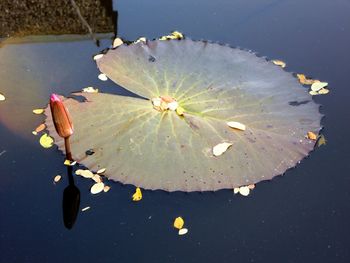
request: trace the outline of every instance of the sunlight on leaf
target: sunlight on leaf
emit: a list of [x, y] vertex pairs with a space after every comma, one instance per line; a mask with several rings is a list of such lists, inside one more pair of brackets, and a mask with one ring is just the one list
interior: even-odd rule
[[137, 187], [135, 192], [132, 197], [132, 200], [135, 201], [140, 201], [142, 198], [142, 193], [140, 188], [138, 187]]
[[45, 134], [43, 134], [40, 138], [39, 142], [41, 146], [45, 148], [49, 148], [53, 146], [54, 140], [54, 139], [47, 134], [46, 132]]

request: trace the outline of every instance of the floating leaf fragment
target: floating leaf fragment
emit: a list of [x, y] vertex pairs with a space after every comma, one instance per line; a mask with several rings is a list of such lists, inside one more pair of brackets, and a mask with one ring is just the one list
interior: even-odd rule
[[99, 91], [99, 89], [96, 89], [90, 86], [85, 88], [84, 89], [83, 87], [82, 92], [91, 93], [98, 93]]
[[103, 54], [98, 54], [93, 57], [93, 58], [95, 61], [102, 58], [103, 56]]
[[103, 174], [106, 170], [106, 168], [102, 168], [100, 169], [95, 173], [99, 174]]
[[103, 190], [104, 192], [108, 192], [110, 190], [110, 186], [105, 185]]
[[6, 98], [5, 97], [1, 92], [0, 94], [0, 101], [5, 101]]
[[321, 145], [326, 145], [327, 140], [326, 139], [324, 135], [322, 133], [318, 138], [317, 143], [316, 141], [317, 147], [323, 146]]
[[102, 81], [107, 81], [108, 79], [108, 77], [104, 74], [102, 73], [98, 75], [98, 78]]
[[90, 206], [88, 206], [83, 208], [82, 209], [81, 211], [83, 212], [86, 211], [90, 209]]
[[142, 198], [142, 193], [140, 188], [138, 187], [137, 187], [135, 192], [132, 197], [132, 200], [135, 201], [140, 201]]
[[315, 80], [306, 78], [307, 77], [303, 74], [297, 74], [297, 77], [300, 83], [304, 85], [312, 85], [313, 83], [320, 82], [319, 80]]
[[39, 133], [40, 132], [44, 130], [45, 130], [46, 126], [44, 123], [42, 124], [41, 124], [35, 128], [35, 132]]
[[38, 115], [44, 113], [44, 109], [35, 109], [34, 108], [33, 113]]
[[113, 48], [119, 47], [119, 46], [123, 44], [123, 43], [122, 39], [117, 37], [117, 38], [114, 39], [113, 43], [112, 47], [113, 45]]
[[60, 181], [62, 177], [61, 175], [56, 175], [54, 178], [54, 183], [56, 183]]
[[175, 219], [173, 225], [174, 227], [178, 229], [182, 229], [184, 225], [184, 221], [182, 217], [178, 217], [176, 218]]
[[248, 196], [250, 192], [250, 188], [247, 186], [243, 186], [239, 188], [239, 193], [243, 196]]
[[91, 188], [90, 190], [91, 194], [97, 194], [103, 191], [104, 189], [104, 183], [100, 182], [99, 183], [95, 183]]
[[43, 134], [40, 138], [39, 142], [41, 146], [45, 148], [49, 148], [53, 146], [54, 140], [54, 139], [47, 134], [46, 132], [45, 134]]
[[314, 133], [310, 131], [307, 133], [307, 138], [311, 140], [316, 140], [317, 139], [317, 135]]
[[227, 151], [228, 148], [232, 146], [232, 143], [223, 142], [225, 143], [220, 143], [213, 147], [213, 155], [215, 156], [219, 156], [223, 154], [223, 153]]
[[276, 65], [281, 67], [284, 68], [286, 67], [286, 63], [280, 60], [272, 60], [272, 62]]
[[245, 129], [246, 131], [246, 126], [243, 124], [239, 122], [231, 121], [226, 123], [228, 124], [227, 125], [232, 128], [244, 131]]
[[188, 233], [188, 229], [186, 228], [181, 228], [180, 230], [179, 228], [178, 235], [184, 235]]

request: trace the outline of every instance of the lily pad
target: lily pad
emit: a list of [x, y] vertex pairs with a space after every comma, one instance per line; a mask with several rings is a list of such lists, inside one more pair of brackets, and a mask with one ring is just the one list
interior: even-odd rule
[[[64, 99], [64, 103], [70, 112], [76, 131], [71, 137], [71, 147], [73, 158], [93, 171], [106, 168], [105, 176], [112, 180], [146, 189], [162, 189], [168, 191], [205, 191], [244, 186], [270, 179], [293, 167], [313, 149], [315, 142], [304, 138], [308, 131], [319, 131], [321, 115], [319, 111], [319, 107], [295, 77], [290, 73], [251, 52], [218, 44], [187, 39], [142, 41], [128, 45], [124, 44], [110, 50], [96, 61], [98, 67], [108, 78], [139, 96], [129, 97], [99, 93], [78, 93], [74, 95], [86, 97], [84, 103], [71, 98]], [[55, 132], [49, 108], [46, 108], [46, 126], [60, 149], [64, 152], [64, 142]], [[164, 98], [175, 99], [182, 114], [164, 107], [155, 107], [152, 102], [159, 97], [162, 104], [168, 105]], [[225, 142], [233, 145], [221, 156], [214, 156], [212, 150], [214, 146]], [[239, 130], [230, 127], [226, 124], [233, 121], [244, 124], [247, 129]], [[94, 155], [86, 155], [87, 149], [94, 149]]]

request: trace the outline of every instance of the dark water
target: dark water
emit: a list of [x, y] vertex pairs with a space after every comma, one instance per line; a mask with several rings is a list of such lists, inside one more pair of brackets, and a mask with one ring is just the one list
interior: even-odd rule
[[[76, 183], [81, 193], [81, 207], [90, 206], [91, 210], [80, 212], [73, 229], [67, 230], [63, 225], [61, 204], [63, 191], [68, 182], [66, 177], [56, 185], [52, 184], [55, 174], [65, 175], [67, 171], [62, 163], [64, 158], [55, 148], [43, 149], [31, 132], [44, 118], [31, 113], [31, 109], [44, 106], [52, 92], [66, 95], [87, 86], [94, 86], [105, 92], [127, 93], [110, 82], [102, 82], [97, 79], [98, 72], [91, 56], [110, 44], [109, 38], [103, 39], [100, 49], [90, 40], [61, 39], [48, 42], [46, 38], [36, 42], [4, 45], [0, 48], [0, 92], [6, 95], [7, 100], [0, 103], [0, 164], [1, 168], [0, 197], [0, 262], [11, 262], [345, 262], [350, 262], [350, 155], [349, 150], [350, 116], [349, 66], [350, 56], [350, 2], [346, 0], [278, 0], [231, 0], [205, 1], [185, 0], [129, 1], [121, 0], [116, 2], [119, 13], [118, 34], [131, 40], [140, 36], [154, 38], [176, 29], [196, 39], [207, 39], [251, 49], [270, 58], [278, 58], [287, 62], [289, 71], [304, 73], [330, 83], [331, 94], [324, 96], [318, 96], [314, 99], [322, 105], [324, 133], [328, 143], [314, 152], [296, 168], [269, 182], [260, 183], [248, 198], [233, 195], [232, 191], [226, 190], [210, 193], [172, 193], [143, 191], [144, 198], [139, 204], [129, 201], [135, 187], [112, 183], [109, 193], [92, 196], [89, 192], [90, 182], [76, 177]], [[184, 217], [189, 233], [180, 238], [172, 227], [173, 219], [179, 215]]]

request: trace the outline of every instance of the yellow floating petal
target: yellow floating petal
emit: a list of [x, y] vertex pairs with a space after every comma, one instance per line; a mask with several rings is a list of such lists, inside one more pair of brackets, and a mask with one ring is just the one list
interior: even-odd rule
[[178, 217], [176, 218], [175, 219], [173, 225], [174, 227], [178, 229], [182, 229], [184, 225], [184, 221], [182, 217]]
[[46, 133], [44, 134], [40, 137], [39, 143], [40, 143], [42, 147], [47, 148], [49, 148], [53, 146], [54, 140], [54, 139], [47, 134]]
[[137, 187], [135, 192], [132, 197], [132, 200], [135, 201], [140, 201], [142, 198], [142, 193], [140, 188], [138, 187]]
[[182, 116], [184, 115], [185, 111], [182, 107], [178, 106], [176, 109], [176, 111], [177, 115]]
[[38, 114], [38, 115], [43, 113], [44, 111], [44, 109], [34, 109], [33, 112], [34, 114]]

